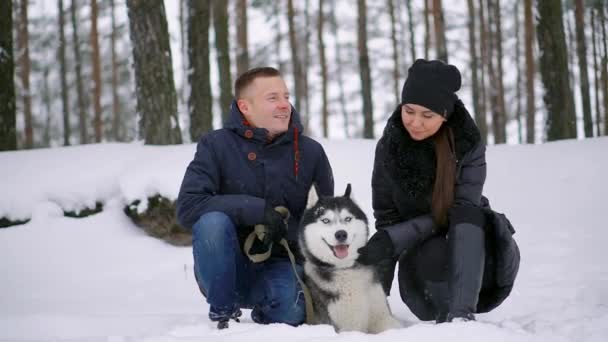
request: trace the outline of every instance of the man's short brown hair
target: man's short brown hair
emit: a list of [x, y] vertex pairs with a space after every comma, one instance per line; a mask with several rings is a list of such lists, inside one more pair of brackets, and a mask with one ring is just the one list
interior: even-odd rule
[[281, 77], [281, 73], [276, 69], [272, 67], [258, 67], [249, 70], [240, 75], [236, 80], [234, 85], [235, 91], [235, 97], [237, 100], [241, 98], [243, 92], [256, 78], [263, 77]]

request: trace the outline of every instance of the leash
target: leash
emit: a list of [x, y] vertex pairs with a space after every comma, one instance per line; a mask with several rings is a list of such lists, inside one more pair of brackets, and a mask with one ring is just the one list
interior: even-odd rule
[[[305, 298], [306, 320], [306, 324], [313, 324], [314, 320], [314, 312], [311, 293], [307, 286], [298, 274], [297, 270], [295, 257], [288, 245], [287, 240], [284, 238], [279, 241], [280, 245], [284, 247], [287, 252], [294, 273], [302, 289]], [[266, 231], [266, 225], [259, 224], [255, 225], [254, 229], [247, 237], [244, 244], [244, 252], [252, 262], [257, 263], [263, 262], [269, 258], [271, 254], [273, 243], [271, 242], [267, 251], [261, 254], [251, 254], [250, 251], [256, 238], [263, 242]], [[289, 216], [289, 211], [284, 207], [281, 206], [274, 209], [282, 214], [286, 223]]]

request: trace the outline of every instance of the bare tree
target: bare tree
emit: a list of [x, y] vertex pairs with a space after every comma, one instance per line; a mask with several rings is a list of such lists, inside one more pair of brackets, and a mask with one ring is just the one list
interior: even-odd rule
[[586, 137], [593, 137], [593, 124], [591, 112], [591, 106], [589, 90], [589, 80], [588, 73], [586, 41], [584, 27], [584, 0], [575, 0], [575, 17], [577, 50], [580, 76], [580, 87], [582, 100], [583, 110], [584, 132]]
[[424, 20], [425, 33], [424, 40], [424, 57], [425, 59], [429, 59], [429, 53], [431, 41], [431, 32], [429, 16], [431, 15], [429, 6], [429, 2], [434, 0], [423, 0], [424, 2], [424, 16], [423, 14]]
[[369, 63], [369, 59], [367, 45], [367, 30], [366, 7], [366, 0], [358, 0], [358, 42], [359, 62], [361, 85], [363, 104], [363, 115], [364, 119], [363, 138], [374, 139], [374, 132], [373, 109], [371, 87], [372, 89], [371, 73]]
[[302, 64], [302, 101], [301, 108], [297, 109], [302, 116], [303, 125], [305, 131], [308, 132], [309, 128], [310, 118], [309, 114], [310, 110], [309, 87], [308, 72], [309, 74], [311, 55], [310, 51], [311, 29], [309, 8], [310, 6], [310, 0], [305, 0], [304, 11], [305, 26], [304, 31], [304, 40], [301, 44], [303, 47], [304, 54]]
[[216, 47], [220, 86], [220, 110], [222, 114], [223, 122], [227, 121], [233, 96], [232, 91], [232, 80], [230, 68], [230, 57], [228, 23], [228, 0], [217, 0], [213, 2], [213, 19], [215, 35], [215, 43]]
[[318, 11], [319, 10], [317, 31], [318, 35], [319, 62], [321, 67], [322, 95], [322, 109], [323, 135], [326, 139], [329, 135], [328, 118], [329, 115], [328, 110], [327, 95], [328, 89], [327, 82], [328, 84], [327, 75], [327, 65], [325, 55], [325, 49], [323, 36], [324, 24], [325, 19], [323, 6], [324, 0], [319, 0], [318, 7]]
[[338, 39], [338, 25], [336, 15], [335, 1], [330, 1], [331, 9], [331, 27], [332, 33], [334, 37], [334, 43], [336, 71], [336, 81], [339, 91], [339, 99], [340, 109], [342, 113], [343, 119], [343, 124], [345, 135], [348, 139], [350, 137], [349, 126], [349, 119], [348, 112], [346, 108], [346, 101], [344, 87], [342, 63], [342, 52], [341, 45]]
[[178, 144], [182, 142], [177, 111], [177, 101], [172, 68], [172, 62], [167, 21], [166, 19], [164, 5], [162, 0], [127, 0], [127, 4], [134, 63], [138, 112], [140, 116], [140, 135], [143, 135], [146, 144], [164, 145], [169, 144]]
[[561, 1], [539, 1], [536, 6], [539, 15], [537, 23], [537, 36], [539, 44], [540, 58], [540, 69], [545, 91], [544, 101], [548, 112], [547, 119], [547, 137], [549, 141], [572, 138], [576, 138], [576, 119], [573, 100], [568, 71], [568, 52], [565, 39], [564, 27], [562, 21], [563, 15]]
[[118, 93], [118, 66], [116, 50], [116, 40], [118, 28], [117, 29], [115, 10], [115, 0], [110, 0], [111, 18], [111, 57], [112, 71], [111, 75], [112, 97], [112, 138], [116, 141], [123, 141], [124, 138], [122, 132], [122, 121], [120, 109], [120, 101]]
[[601, 30], [600, 42], [602, 42], [602, 46], [603, 52], [601, 60], [601, 87], [603, 95], [604, 125], [604, 135], [608, 135], [608, 50], [606, 41], [608, 38], [606, 34], [606, 19], [604, 11], [605, 11], [604, 7], [606, 5], [599, 1], [595, 1], [597, 11], [598, 9], [600, 30]]
[[535, 95], [534, 91], [535, 75], [535, 63], [533, 47], [534, 37], [534, 29], [532, 13], [532, 0], [524, 0], [524, 26], [525, 36], [524, 40], [525, 44], [526, 85], [526, 140], [528, 144], [533, 144], [535, 141]]
[[93, 70], [92, 74], [93, 78], [93, 93], [94, 115], [94, 120], [95, 142], [101, 142], [102, 138], [103, 130], [101, 99], [102, 86], [101, 79], [101, 68], [99, 47], [98, 40], [97, 17], [98, 15], [97, 0], [91, 0], [91, 31], [90, 35], [92, 50], [92, 66]]
[[247, 0], [238, 0], [236, 5], [237, 9], [237, 69], [237, 75], [240, 75], [249, 69], [248, 37], [248, 29], [247, 4]]
[[67, 69], [65, 53], [66, 43], [64, 25], [65, 27], [65, 18], [63, 6], [63, 0], [58, 0], [58, 15], [59, 37], [58, 55], [60, 66], [61, 92], [61, 97], [63, 113], [63, 144], [66, 146], [70, 145], [71, 128], [70, 124], [69, 97], [69, 93], [66, 76], [67, 76]]
[[[412, 60], [412, 64], [416, 59], [416, 50], [415, 35], [413, 19], [413, 13], [411, 3], [411, 1], [406, 1], [407, 12], [408, 17], [408, 21], [410, 36], [410, 47]], [[427, 0], [425, 0], [426, 3]]]
[[88, 144], [88, 127], [87, 116], [88, 118], [85, 94], [83, 90], [83, 81], [81, 67], [82, 69], [82, 59], [80, 51], [80, 44], [78, 34], [78, 18], [77, 13], [78, 9], [77, 0], [72, 0], [71, 7], [72, 37], [73, 42], [72, 43], [74, 52], [77, 98], [79, 118], [79, 122], [80, 144]]
[[521, 88], [522, 78], [521, 57], [520, 18], [520, 12], [519, 7], [521, 2], [516, 0], [514, 7], [514, 16], [515, 36], [516, 40], [515, 45], [515, 52], [516, 76], [516, 93], [515, 97], [516, 107], [516, 116], [518, 136], [518, 143], [521, 144], [523, 143], [523, 135], [522, 112], [522, 93]]
[[489, 57], [488, 40], [488, 32], [486, 26], [485, 9], [483, 0], [480, 0], [479, 9], [479, 22], [480, 26], [479, 31], [480, 59], [481, 62], [479, 67], [480, 75], [480, 96], [479, 109], [480, 113], [479, 115], [480, 119], [477, 123], [483, 141], [487, 142], [489, 128], [487, 121], [487, 89], [486, 74]]
[[207, 1], [188, 0], [188, 11], [189, 13], [187, 22], [188, 46], [188, 59], [190, 63], [189, 68], [191, 71], [188, 75], [188, 79], [191, 89], [188, 102], [190, 118], [190, 137], [193, 142], [197, 141], [202, 134], [212, 129], [212, 100], [213, 102], [210, 75], [210, 55], [209, 40], [210, 10], [210, 5]]
[[0, 1], [0, 21], [0, 151], [17, 150], [16, 119], [15, 94], [15, 89], [14, 78], [15, 68], [13, 56], [13, 36], [12, 38], [13, 23], [12, 12], [13, 14], [12, 1]]
[[472, 0], [467, 0], [468, 11], [469, 15], [468, 19], [469, 39], [469, 44], [470, 64], [472, 83], [472, 96], [475, 120], [479, 128], [487, 125], [484, 112], [483, 114], [480, 109], [480, 94], [478, 74], [479, 69], [478, 62], [477, 45], [475, 20], [476, 16], [475, 6]]
[[33, 124], [31, 99], [30, 78], [31, 64], [29, 54], [29, 41], [28, 18], [28, 0], [20, 0], [18, 30], [17, 40], [18, 58], [20, 68], [21, 90], [21, 96], [23, 103], [23, 107], [25, 126], [25, 141], [24, 146], [27, 150], [33, 148]]
[[302, 68], [298, 52], [298, 43], [296, 35], [296, 31], [294, 19], [295, 15], [294, 5], [292, 0], [288, 0], [287, 5], [287, 15], [289, 30], [289, 38], [292, 58], [292, 62], [293, 68], [292, 68], [295, 87], [294, 102], [295, 108], [299, 109], [301, 104], [301, 100], [303, 92], [302, 75]]
[[398, 48], [397, 33], [394, 0], [387, 0], [387, 7], [390, 19], [391, 25], [391, 36], [393, 59], [394, 64], [393, 69], [393, 93], [395, 97], [395, 103], [400, 103], [400, 71], [399, 54], [400, 52]]
[[[496, 74], [496, 83], [493, 84], [498, 88], [495, 89], [496, 95], [496, 99], [493, 122], [494, 124], [494, 130], [495, 143], [506, 143], [506, 125], [507, 121], [504, 91], [503, 73], [503, 65], [502, 61], [503, 57], [502, 46], [502, 30], [500, 4], [500, 0], [490, 0], [487, 2], [493, 6], [493, 21], [495, 25], [492, 37], [493, 46], [496, 50], [496, 65], [497, 69]], [[488, 13], [490, 13], [490, 9], [488, 9]]]
[[443, 15], [442, 0], [433, 0], [433, 15], [434, 21], [435, 41], [437, 54], [437, 58], [446, 62], [448, 62], [447, 48], [446, 43], [444, 13]]
[[600, 98], [599, 77], [600, 69], [599, 71], [598, 56], [599, 51], [597, 48], [597, 44], [596, 33], [597, 29], [596, 20], [596, 10], [593, 8], [590, 9], [591, 14], [592, 40], [592, 46], [593, 54], [592, 52], [593, 63], [594, 85], [595, 112], [596, 134], [598, 136], [602, 135], [601, 126], [601, 110], [599, 98]]

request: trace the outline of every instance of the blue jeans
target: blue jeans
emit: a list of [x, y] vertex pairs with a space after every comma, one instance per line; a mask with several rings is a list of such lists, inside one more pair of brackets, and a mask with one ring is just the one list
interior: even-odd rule
[[[289, 260], [272, 258], [260, 263], [253, 263], [242, 253], [237, 235], [237, 228], [228, 216], [221, 212], [211, 212], [201, 216], [193, 228], [193, 251], [195, 276], [199, 287], [205, 295], [210, 307], [209, 317], [215, 321], [234, 317], [241, 308], [252, 308], [252, 320], [258, 323], [285, 323], [296, 326], [305, 321], [305, 308], [304, 297]], [[302, 268], [298, 265], [298, 274], [302, 276]]]

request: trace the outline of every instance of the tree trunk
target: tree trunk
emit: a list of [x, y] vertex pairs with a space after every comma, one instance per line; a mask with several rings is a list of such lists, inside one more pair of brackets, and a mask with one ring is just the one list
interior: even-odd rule
[[181, 81], [181, 85], [179, 91], [179, 100], [181, 104], [187, 106], [188, 100], [187, 95], [188, 97], [190, 93], [188, 79], [188, 55], [187, 38], [186, 38], [188, 15], [187, 6], [186, 2], [189, 0], [179, 0], [179, 19], [180, 35], [181, 75], [182, 73]]
[[51, 117], [52, 113], [51, 106], [51, 99], [49, 83], [49, 73], [50, 71], [48, 66], [45, 66], [43, 72], [41, 89], [40, 93], [45, 110], [46, 114], [46, 118], [44, 126], [42, 139], [40, 147], [50, 147], [51, 137], [50, 131], [51, 129]]
[[437, 54], [437, 58], [446, 62], [447, 64], [448, 60], [445, 32], [445, 25], [442, 4], [441, 0], [433, 0], [433, 15], [434, 21], [435, 41]]
[[212, 111], [212, 103], [213, 101], [210, 77], [210, 59], [209, 36], [210, 14], [210, 5], [207, 1], [188, 0], [188, 11], [189, 13], [187, 22], [188, 40], [188, 59], [190, 63], [188, 69], [192, 71], [188, 74], [188, 79], [191, 89], [188, 102], [190, 118], [190, 137], [192, 142], [198, 141], [202, 134], [211, 130], [213, 118]]
[[101, 104], [101, 95], [102, 89], [101, 77], [100, 54], [98, 42], [97, 17], [98, 8], [97, 7], [97, 0], [91, 0], [91, 34], [92, 56], [92, 66], [93, 88], [94, 118], [95, 140], [97, 143], [101, 142], [103, 133], [102, 111]]
[[342, 61], [341, 45], [338, 39], [338, 27], [336, 15], [335, 1], [331, 1], [331, 27], [334, 38], [335, 61], [337, 70], [336, 69], [337, 77], [337, 84], [339, 91], [339, 96], [340, 110], [342, 111], [343, 121], [343, 126], [346, 138], [350, 138], [349, 125], [349, 119], [348, 112], [346, 108], [346, 98], [344, 88]]
[[584, 23], [584, 0], [575, 0], [576, 35], [578, 57], [580, 73], [580, 87], [582, 99], [584, 128], [585, 137], [593, 137], [593, 123], [591, 111], [591, 106], [589, 88], [589, 83], [587, 59], [587, 53]]
[[319, 62], [321, 67], [322, 103], [322, 109], [323, 137], [328, 139], [329, 135], [328, 117], [329, 115], [328, 111], [327, 96], [328, 89], [327, 82], [327, 66], [325, 54], [325, 49], [323, 35], [323, 26], [325, 18], [323, 10], [323, 0], [319, 0], [318, 7], [319, 12], [318, 19], [318, 27], [317, 31], [318, 35]]
[[282, 37], [281, 16], [282, 10], [281, 6], [282, 2], [278, 1], [271, 2], [273, 7], [273, 11], [275, 15], [275, 23], [274, 27], [275, 35], [275, 39], [274, 39], [276, 46], [275, 45], [276, 64], [281, 74], [283, 74], [285, 70], [282, 55]]
[[58, 15], [59, 37], [58, 55], [60, 66], [61, 92], [61, 96], [63, 115], [63, 142], [64, 146], [69, 146], [71, 133], [70, 122], [69, 99], [68, 87], [66, 78], [67, 72], [67, 68], [65, 56], [65, 51], [66, 43], [64, 25], [65, 27], [65, 20], [63, 6], [63, 0], [58, 0]]
[[507, 122], [505, 100], [503, 76], [503, 65], [502, 61], [503, 57], [502, 46], [502, 30], [501, 19], [500, 0], [493, 0], [494, 18], [495, 28], [493, 40], [496, 48], [497, 84], [497, 108], [496, 112], [494, 133], [495, 137], [495, 143], [506, 143], [506, 126]]
[[111, 82], [112, 88], [112, 136], [115, 141], [122, 141], [124, 140], [122, 132], [122, 120], [120, 110], [120, 102], [118, 94], [118, 66], [116, 50], [116, 43], [117, 29], [115, 11], [115, 4], [114, 0], [110, 0], [111, 14], [111, 48], [112, 78]]
[[597, 1], [596, 4], [598, 10], [599, 16], [599, 22], [601, 29], [601, 34], [600, 41], [602, 42], [603, 54], [601, 61], [601, 87], [603, 95], [603, 100], [604, 135], [608, 135], [608, 50], [606, 41], [608, 38], [606, 34], [606, 21], [604, 11], [605, 11], [604, 7], [600, 1]]
[[213, 2], [213, 19], [215, 35], [215, 40], [220, 87], [220, 112], [222, 113], [223, 123], [227, 122], [230, 111], [230, 106], [233, 100], [232, 87], [232, 80], [230, 68], [228, 17], [228, 0], [218, 0]]
[[515, 52], [516, 76], [516, 93], [515, 97], [516, 105], [516, 115], [518, 138], [518, 143], [521, 144], [523, 143], [523, 138], [522, 111], [522, 99], [521, 85], [522, 81], [521, 58], [521, 52], [520, 45], [521, 47], [520, 30], [520, 12], [519, 8], [520, 4], [520, 0], [515, 2], [514, 10], [515, 18], [514, 16], [515, 36], [516, 40], [515, 45]]
[[295, 12], [292, 0], [288, 0], [287, 7], [287, 15], [289, 30], [289, 36], [292, 59], [294, 84], [295, 84], [295, 92], [294, 96], [295, 100], [294, 104], [295, 108], [299, 110], [303, 91], [302, 82], [302, 75], [301, 64], [300, 59], [298, 53], [298, 41], [297, 41], [295, 24], [294, 22]]
[[486, 0], [487, 20], [487, 53], [486, 66], [489, 78], [489, 85], [487, 89], [489, 93], [489, 100], [492, 123], [492, 131], [494, 139], [494, 144], [500, 143], [500, 125], [500, 108], [499, 101], [498, 76], [497, 76], [494, 64], [494, 59], [496, 51], [495, 45], [494, 22], [494, 14], [492, 0]]
[[79, 118], [79, 122], [80, 144], [88, 144], [88, 133], [87, 110], [85, 94], [83, 90], [83, 82], [81, 69], [82, 63], [82, 59], [80, 51], [78, 32], [77, 5], [77, 0], [72, 0], [71, 7], [71, 13], [73, 45], [75, 64], [77, 98]]
[[367, 45], [366, 12], [366, 0], [358, 0], [358, 41], [359, 63], [361, 84], [362, 88], [363, 110], [364, 123], [363, 134], [363, 138], [372, 139], [374, 138], [374, 129], [373, 112], [372, 95], [371, 91], [372, 87], [371, 75]]
[[5, 51], [0, 56], [0, 151], [16, 150], [17, 148], [15, 87], [14, 78], [15, 68], [13, 56], [13, 39], [12, 35], [13, 31], [13, 15], [12, 1], [0, 1], [0, 13], [5, 13], [0, 16], [0, 51]]
[[240, 75], [249, 69], [248, 39], [248, 29], [247, 6], [247, 0], [238, 0], [237, 3], [237, 71], [237, 75]]
[[[416, 51], [415, 34], [413, 20], [413, 13], [411, 3], [411, 1], [406, 1], [407, 10], [408, 14], [408, 21], [410, 36], [410, 47], [412, 58], [412, 65], [414, 61], [415, 63], [416, 57]], [[426, 3], [427, 0], [425, 0]]]
[[594, 8], [589, 9], [591, 13], [592, 41], [593, 59], [594, 89], [595, 97], [594, 95], [595, 103], [595, 122], [596, 136], [602, 136], [601, 123], [601, 110], [599, 98], [600, 97], [599, 78], [598, 76], [600, 72], [597, 58], [599, 51], [597, 47], [596, 32], [597, 27], [596, 22], [596, 12]]
[[133, 60], [135, 72], [137, 105], [140, 118], [140, 135], [143, 136], [146, 144], [164, 145], [169, 144], [178, 144], [182, 142], [177, 113], [177, 101], [172, 69], [171, 52], [169, 42], [169, 36], [163, 0], [127, 0], [127, 4], [133, 52]]
[[478, 127], [484, 127], [487, 125], [484, 113], [481, 112], [480, 107], [480, 91], [478, 75], [478, 58], [476, 45], [477, 41], [476, 36], [475, 13], [475, 6], [472, 0], [467, 0], [468, 12], [469, 45], [470, 63], [472, 82], [471, 88], [475, 121]]
[[310, 66], [310, 58], [311, 60], [309, 44], [310, 44], [311, 29], [309, 9], [310, 5], [309, 0], [306, 0], [304, 9], [305, 25], [305, 30], [303, 46], [304, 54], [302, 69], [303, 69], [302, 76], [302, 88], [303, 92], [302, 97], [303, 98], [301, 108], [298, 109], [301, 116], [301, 120], [303, 121], [304, 131], [308, 133], [310, 121], [310, 110], [309, 87], [308, 74]]
[[524, 7], [525, 53], [526, 75], [526, 142], [532, 145], [535, 141], [535, 95], [534, 91], [535, 75], [535, 63], [533, 46], [534, 38], [534, 29], [532, 13], [532, 0], [524, 0]]
[[487, 110], [487, 105], [488, 103], [486, 94], [487, 90], [486, 73], [486, 68], [488, 64], [488, 35], [486, 27], [484, 4], [483, 0], [480, 0], [479, 9], [479, 19], [480, 27], [479, 31], [480, 59], [481, 62], [479, 67], [480, 75], [480, 100], [479, 107], [480, 115], [479, 113], [480, 120], [477, 124], [480, 130], [480, 133], [483, 141], [487, 143], [488, 133]]
[[28, 0], [20, 0], [18, 39], [17, 38], [18, 44], [20, 71], [22, 97], [25, 126], [25, 139], [24, 146], [27, 150], [33, 148], [33, 126], [31, 102], [30, 75], [31, 64], [29, 54], [28, 8]]
[[564, 32], [562, 6], [560, 1], [538, 1], [537, 6], [538, 17], [537, 28], [537, 33], [540, 55], [540, 69], [545, 91], [544, 101], [548, 112], [546, 125], [548, 142], [561, 139], [576, 138], [576, 119], [574, 111], [573, 96], [570, 86], [568, 71], [568, 53], [566, 45]]
[[424, 16], [423, 14], [424, 20], [425, 33], [424, 40], [424, 59], [429, 59], [429, 53], [431, 41], [430, 22], [429, 18], [430, 14], [429, 2], [434, 0], [423, 0], [424, 2]]
[[397, 31], [396, 24], [394, 0], [387, 0], [388, 10], [391, 23], [391, 36], [393, 59], [394, 66], [393, 69], [393, 91], [395, 98], [395, 103], [400, 103], [400, 73], [399, 52], [397, 38]]
[[[567, 7], [563, 13], [564, 17], [563, 20], [565, 23], [565, 32], [567, 36], [566, 41], [566, 45], [568, 53], [568, 65], [569, 79], [573, 84], [576, 83], [576, 79], [574, 75], [574, 65], [575, 45], [574, 47], [575, 41], [574, 34], [571, 27], [570, 12]], [[568, 0], [562, 0], [563, 7]]]

